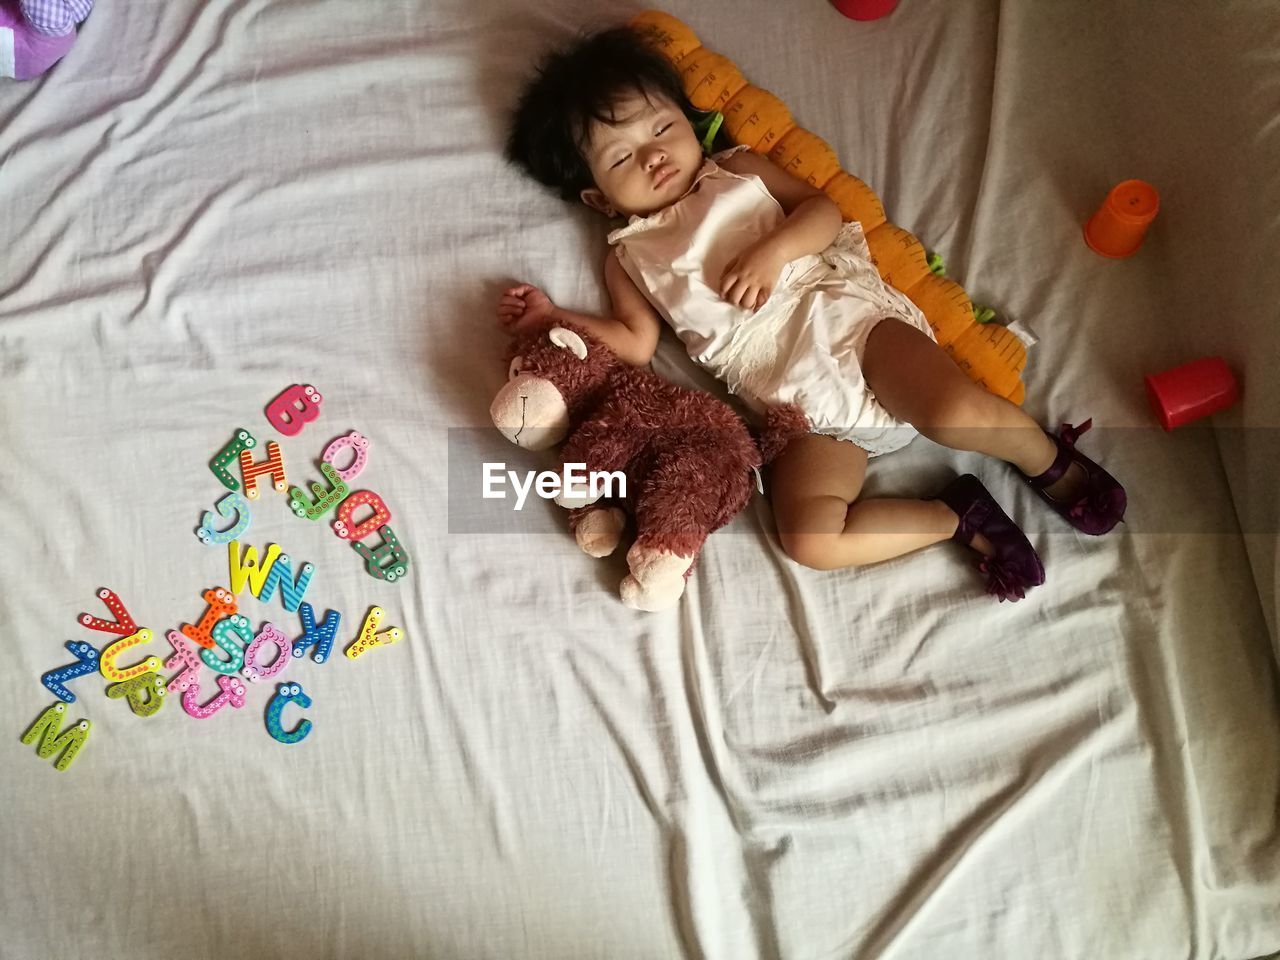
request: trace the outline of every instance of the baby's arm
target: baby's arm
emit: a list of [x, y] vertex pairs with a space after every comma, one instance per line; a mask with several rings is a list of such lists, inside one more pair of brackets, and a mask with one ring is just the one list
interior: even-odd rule
[[783, 170], [765, 157], [753, 151], [742, 151], [727, 159], [722, 166], [739, 175], [751, 174], [759, 177], [788, 216], [765, 240], [776, 248], [784, 263], [824, 250], [834, 239], [842, 224], [842, 218], [838, 207], [823, 191]]
[[720, 285], [720, 293], [728, 301], [747, 308], [756, 309], [766, 301], [783, 266], [790, 261], [824, 250], [834, 239], [843, 222], [839, 209], [821, 190], [781, 169], [764, 157], [752, 151], [744, 151], [725, 159], [723, 166], [735, 174], [758, 176], [788, 216], [776, 229], [744, 250], [726, 266]]
[[551, 318], [582, 325], [608, 345], [621, 360], [635, 366], [645, 366], [650, 362], [658, 344], [662, 320], [621, 265], [611, 247], [606, 257], [604, 274], [613, 307], [612, 318], [599, 318], [570, 311], [557, 307], [552, 310]]
[[661, 329], [661, 319], [622, 267], [611, 248], [605, 266], [605, 278], [612, 302], [612, 316], [607, 318], [580, 313], [556, 306], [537, 288], [524, 283], [505, 292], [499, 307], [499, 314], [507, 328], [517, 332], [535, 323], [567, 322], [578, 325], [608, 345], [621, 360], [635, 366], [647, 365], [655, 352]]

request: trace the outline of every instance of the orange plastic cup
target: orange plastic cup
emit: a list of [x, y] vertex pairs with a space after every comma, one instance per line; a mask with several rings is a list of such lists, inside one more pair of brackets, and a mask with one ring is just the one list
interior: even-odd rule
[[1149, 225], [1156, 215], [1159, 207], [1159, 194], [1152, 185], [1140, 180], [1127, 180], [1112, 188], [1101, 207], [1089, 219], [1084, 226], [1084, 237], [1089, 247], [1101, 255], [1112, 258], [1125, 258], [1136, 252], [1141, 245]]

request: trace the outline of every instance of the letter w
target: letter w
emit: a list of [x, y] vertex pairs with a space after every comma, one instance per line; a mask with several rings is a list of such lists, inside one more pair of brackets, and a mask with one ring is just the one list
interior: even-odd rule
[[232, 594], [241, 594], [247, 581], [254, 595], [260, 595], [267, 577], [281, 551], [278, 544], [269, 544], [263, 562], [259, 567], [257, 549], [251, 545], [246, 546], [242, 560], [239, 541], [233, 540], [228, 543], [229, 560], [230, 586]]

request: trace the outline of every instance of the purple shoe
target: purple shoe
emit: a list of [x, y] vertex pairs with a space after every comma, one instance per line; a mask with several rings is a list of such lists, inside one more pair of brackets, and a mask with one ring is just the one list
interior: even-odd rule
[[[1002, 601], [1023, 599], [1026, 589], [1044, 583], [1045, 573], [1038, 555], [1019, 527], [1007, 516], [977, 477], [970, 473], [955, 478], [937, 497], [959, 516], [959, 523], [952, 538], [967, 546], [982, 558], [977, 567], [987, 578], [987, 592]], [[991, 544], [996, 553], [989, 557], [969, 545], [975, 534], [982, 534]]]
[[[1108, 533], [1123, 517], [1127, 504], [1127, 495], [1122, 485], [1104, 469], [1074, 448], [1077, 439], [1091, 428], [1093, 422], [1089, 418], [1076, 428], [1067, 423], [1062, 424], [1058, 436], [1045, 432], [1056, 444], [1058, 451], [1056, 458], [1045, 472], [1035, 477], [1023, 476], [1039, 496], [1076, 529], [1091, 536]], [[1069, 469], [1073, 463], [1079, 464], [1085, 473], [1085, 485], [1082, 492], [1074, 501], [1068, 502], [1051, 496], [1046, 488], [1057, 482]]]

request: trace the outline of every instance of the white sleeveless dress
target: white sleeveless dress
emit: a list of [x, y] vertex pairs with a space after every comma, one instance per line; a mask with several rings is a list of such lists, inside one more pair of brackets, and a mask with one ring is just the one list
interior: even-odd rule
[[901, 449], [917, 435], [914, 427], [894, 419], [876, 399], [863, 379], [861, 361], [869, 333], [883, 318], [898, 318], [934, 338], [926, 318], [908, 298], [882, 281], [872, 261], [860, 224], [847, 222], [827, 250], [786, 264], [768, 301], [756, 312], [727, 303], [717, 291], [726, 264], [756, 239], [774, 230], [786, 215], [758, 176], [733, 174], [716, 163], [747, 147], [739, 146], [706, 158], [689, 191], [673, 204], [645, 218], [632, 216], [628, 224], [607, 236], [626, 272], [678, 335], [692, 359], [722, 381], [757, 414], [774, 404], [795, 403], [809, 416], [813, 431], [853, 442], [873, 456]]

